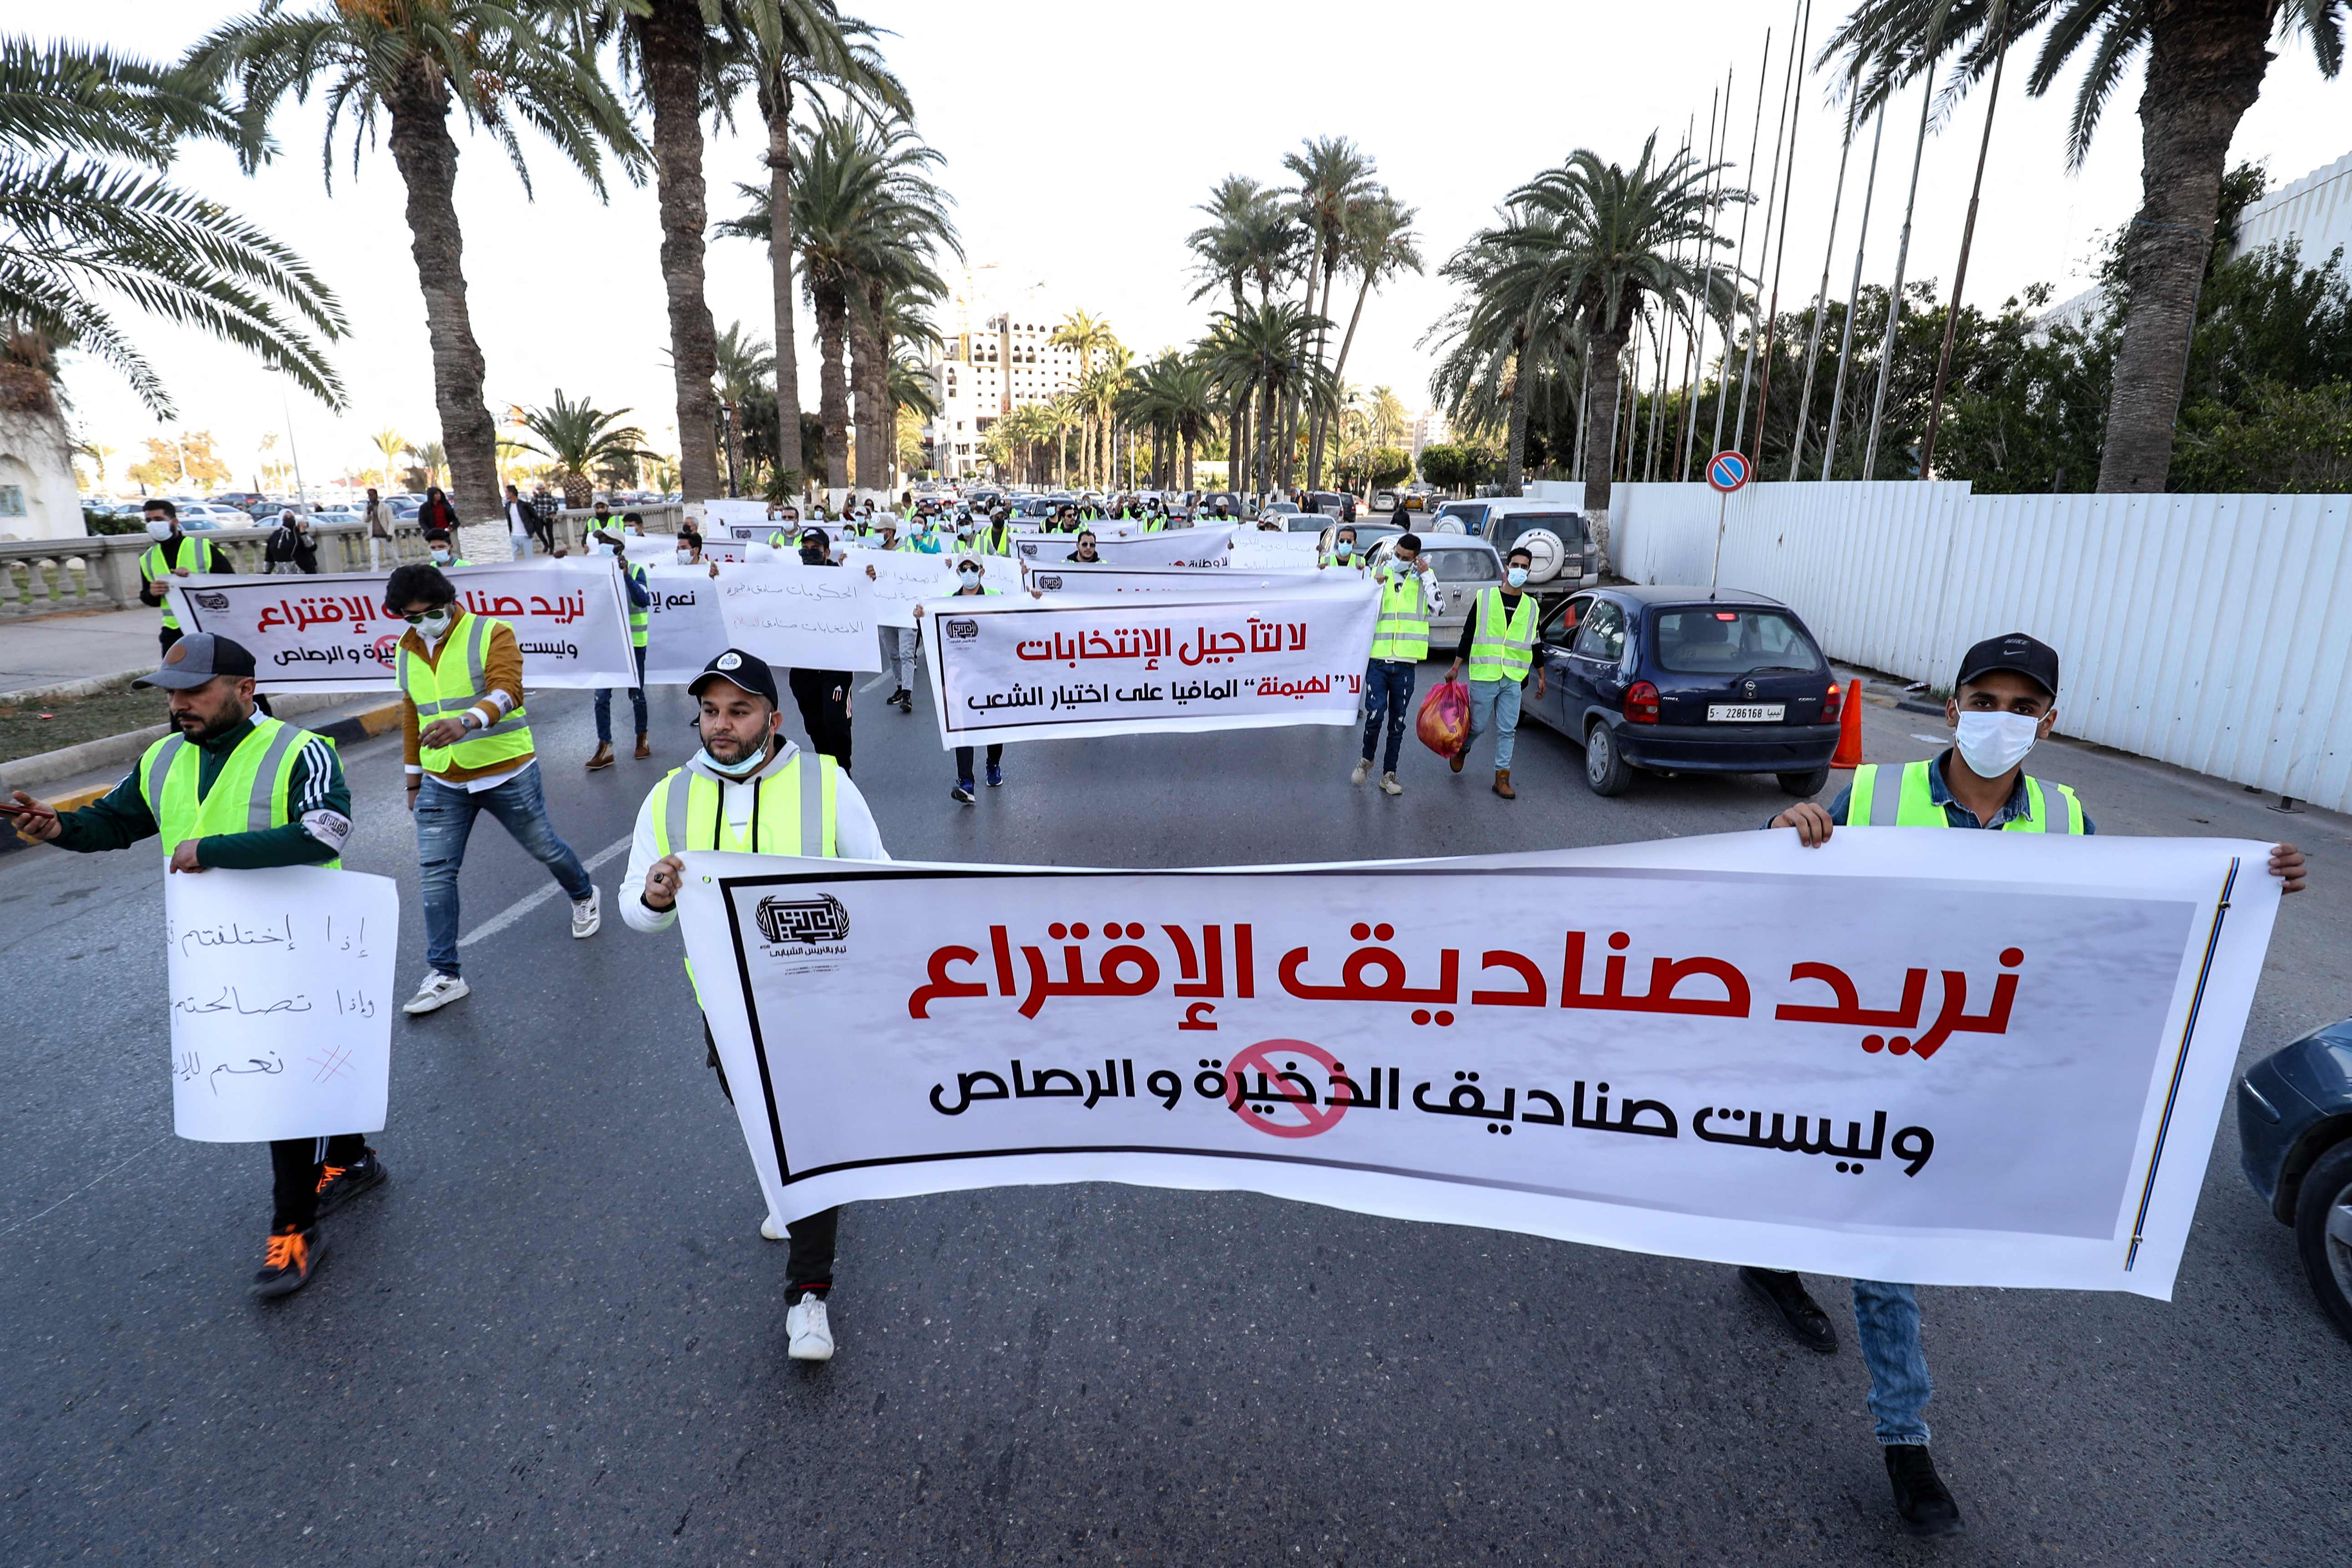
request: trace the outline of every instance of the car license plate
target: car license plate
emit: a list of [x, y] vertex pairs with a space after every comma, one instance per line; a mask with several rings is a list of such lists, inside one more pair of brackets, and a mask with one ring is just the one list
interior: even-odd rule
[[1710, 722], [1770, 722], [1782, 721], [1785, 713], [1785, 703], [1766, 704], [1709, 704], [1707, 716]]

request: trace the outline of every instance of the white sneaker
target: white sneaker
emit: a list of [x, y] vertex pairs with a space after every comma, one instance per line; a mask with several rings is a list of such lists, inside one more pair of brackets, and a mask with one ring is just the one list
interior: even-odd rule
[[1360, 786], [1365, 783], [1370, 771], [1370, 763], [1369, 758], [1359, 762], [1351, 773], [1350, 779], [1351, 785]]
[[835, 1342], [830, 1332], [825, 1306], [823, 1298], [808, 1294], [798, 1303], [788, 1309], [786, 1324], [789, 1341], [789, 1357], [793, 1360], [820, 1363], [830, 1361], [835, 1352]]
[[404, 1005], [404, 1012], [413, 1016], [431, 1012], [469, 994], [469, 985], [461, 977], [431, 970], [414, 996]]
[[571, 933], [576, 940], [594, 935], [601, 926], [601, 893], [593, 888], [588, 899], [572, 904]]
[[1381, 776], [1379, 786], [1382, 792], [1392, 796], [1403, 794], [1402, 786], [1397, 783], [1394, 772], [1385, 772]]
[[759, 1232], [763, 1238], [773, 1243], [788, 1240], [787, 1228], [779, 1222], [771, 1215], [762, 1218]]

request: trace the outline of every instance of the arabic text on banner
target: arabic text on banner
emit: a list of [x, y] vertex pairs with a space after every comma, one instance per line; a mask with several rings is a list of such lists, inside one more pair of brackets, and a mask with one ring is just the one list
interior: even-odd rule
[[1314, 570], [1244, 572], [1220, 568], [1133, 568], [1122, 566], [1064, 563], [1048, 566], [1041, 564], [1028, 567], [1024, 579], [1026, 585], [1045, 594], [1251, 594], [1315, 584], [1319, 579]]
[[380, 1131], [386, 1123], [391, 1022], [400, 998], [394, 989], [399, 910], [397, 885], [391, 878], [310, 867], [166, 875], [164, 883], [174, 1130], [182, 1138], [207, 1142], [253, 1142]]
[[[843, 569], [863, 577], [870, 565], [876, 574], [869, 585], [869, 598], [877, 625], [912, 628], [916, 624], [912, 612], [914, 605], [953, 595], [957, 590], [956, 557], [945, 554], [852, 548], [844, 552]], [[1001, 589], [1012, 588], [1010, 581], [993, 584]]]
[[[194, 576], [173, 581], [174, 610], [185, 630], [227, 636], [254, 653], [261, 691], [366, 691], [396, 689], [395, 651], [406, 625], [383, 607], [387, 574], [339, 574], [292, 577]], [[608, 559], [541, 560], [444, 569], [466, 610], [511, 623], [522, 652], [526, 688], [580, 689], [631, 686], [636, 679], [618, 563]]]
[[[739, 524], [768, 523], [768, 502], [755, 499], [725, 498], [708, 500], [702, 503], [705, 521], [713, 528]], [[780, 523], [770, 523], [771, 527], [785, 526]]]
[[653, 685], [688, 683], [703, 671], [709, 661], [730, 646], [723, 617], [719, 612], [718, 585], [708, 564], [685, 565], [665, 563], [647, 568], [648, 613], [646, 683]]
[[1252, 570], [1280, 569], [1315, 569], [1318, 560], [1319, 535], [1312, 532], [1270, 532], [1244, 529], [1234, 533], [1226, 563], [1231, 568]]
[[725, 566], [715, 584], [729, 642], [780, 668], [799, 668], [848, 671], [880, 669], [878, 628], [866, 576], [840, 567], [776, 562]]
[[[1104, 562], [1125, 566], [1221, 566], [1225, 564], [1235, 525], [1223, 524], [1118, 538], [1097, 538], [1097, 553]], [[1026, 564], [1062, 565], [1076, 547], [1076, 535], [1058, 533], [1040, 536], [1017, 536], [1012, 541], [1015, 557]]]
[[688, 856], [683, 928], [730, 1083], [771, 1212], [787, 1220], [845, 1202], [991, 1185], [1101, 1180], [1262, 1193], [1393, 1217], [1468, 1224], [1672, 1256], [1933, 1284], [2103, 1289], [2169, 1295], [2278, 901], [2264, 844], [1848, 829], [1811, 852], [1784, 830], [1455, 861], [1133, 873]]
[[1354, 722], [1377, 612], [1377, 595], [1360, 584], [1313, 584], [1225, 595], [997, 596], [932, 605], [925, 649], [943, 746], [1103, 735]]

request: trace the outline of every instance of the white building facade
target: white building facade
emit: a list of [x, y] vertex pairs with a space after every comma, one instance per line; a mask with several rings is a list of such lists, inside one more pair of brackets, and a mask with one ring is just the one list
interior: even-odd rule
[[928, 368], [940, 411], [923, 431], [941, 476], [952, 481], [987, 471], [983, 437], [995, 422], [1019, 407], [1048, 402], [1076, 386], [1082, 371], [1076, 352], [1054, 346], [1049, 340], [1067, 312], [1050, 303], [1044, 283], [1008, 287], [1000, 279], [997, 267], [971, 268], [950, 301], [943, 344]]

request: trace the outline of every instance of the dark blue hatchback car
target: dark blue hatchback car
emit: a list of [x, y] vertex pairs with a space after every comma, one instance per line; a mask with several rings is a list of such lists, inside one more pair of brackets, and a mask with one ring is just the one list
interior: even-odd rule
[[1587, 783], [1596, 795], [1615, 795], [1625, 790], [1634, 771], [1772, 773], [1789, 795], [1809, 797], [1823, 788], [1839, 736], [1841, 689], [1812, 636], [1791, 608], [1762, 595], [1696, 587], [1623, 585], [1579, 592], [1551, 609], [1541, 625], [1538, 653], [1547, 675], [1545, 698], [1526, 690], [1525, 710], [1585, 748]]
[[2244, 1174], [2277, 1219], [2294, 1227], [2305, 1270], [2324, 1308], [2347, 1338], [2352, 1338], [2352, 1018], [2323, 1027], [2274, 1053], [2250, 1069], [2239, 1082], [2237, 1097]]

